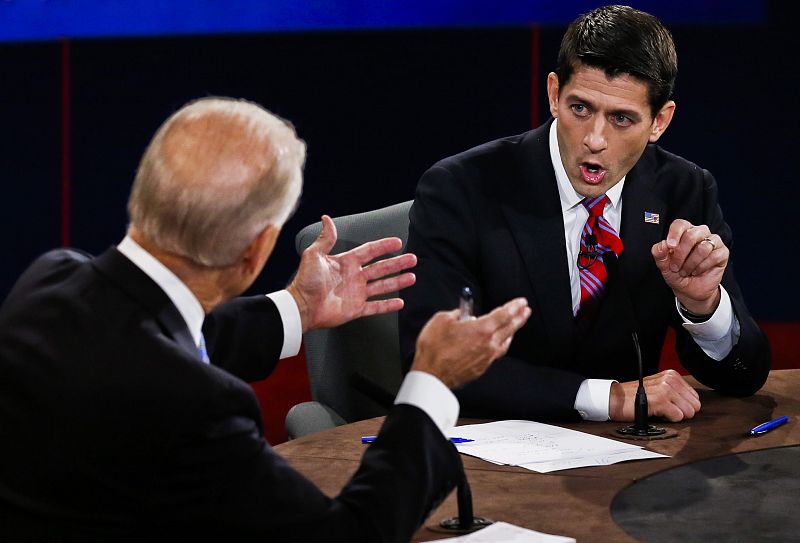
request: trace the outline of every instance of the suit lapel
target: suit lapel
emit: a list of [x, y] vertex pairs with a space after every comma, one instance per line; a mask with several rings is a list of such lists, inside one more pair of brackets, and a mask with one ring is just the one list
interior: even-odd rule
[[[669, 225], [665, 224], [668, 210], [664, 201], [658, 196], [654, 186], [655, 180], [652, 174], [648, 175], [643, 172], [654, 172], [654, 167], [642, 163], [649, 160], [646, 153], [628, 174], [623, 191], [621, 227], [620, 235], [625, 248], [619, 262], [624, 277], [635, 285], [643, 274], [654, 265], [651, 253], [652, 246], [665, 237]], [[644, 222], [645, 212], [658, 214], [660, 219], [658, 224]]]
[[[593, 345], [601, 345], [615, 337], [614, 330], [618, 330], [626, 336], [630, 334], [629, 326], [637, 326], [639, 319], [645, 318], [644, 308], [637, 307], [633, 293], [640, 291], [639, 286], [646, 274], [655, 267], [651, 253], [652, 245], [664, 238], [668, 225], [664, 224], [668, 211], [665, 203], [654, 190], [655, 178], [643, 172], [654, 172], [653, 166], [646, 164], [647, 159], [645, 155], [627, 175], [622, 195], [622, 212], [620, 234], [625, 249], [619, 259], [619, 279], [610, 281], [606, 289], [606, 295], [598, 314], [586, 330], [589, 340], [584, 342], [583, 356], [588, 357]], [[659, 214], [659, 224], [644, 222], [645, 212]], [[619, 317], [630, 313], [630, 304], [634, 304], [632, 322], [627, 318]], [[615, 284], [616, 280], [625, 282], [625, 288], [620, 288]]]
[[568, 272], [563, 219], [555, 177], [550, 158], [548, 140], [549, 122], [543, 126], [525, 135], [518, 147], [516, 161], [518, 167], [511, 179], [505, 183], [506, 189], [501, 206], [528, 272], [531, 288], [535, 294], [534, 310], [550, 338], [561, 347], [570, 348], [575, 327], [572, 311], [572, 299]]
[[147, 309], [153, 316], [167, 335], [173, 339], [193, 356], [197, 356], [197, 349], [183, 317], [168, 297], [154, 281], [113, 246], [92, 261], [92, 265], [101, 273], [112, 281], [133, 300]]

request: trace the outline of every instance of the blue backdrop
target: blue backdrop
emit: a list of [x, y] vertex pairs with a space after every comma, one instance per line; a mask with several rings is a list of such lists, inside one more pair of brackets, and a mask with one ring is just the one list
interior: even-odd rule
[[[564, 24], [598, 5], [597, 1], [473, 0], [229, 0], [225, 1], [159, 0], [0, 0], [0, 41], [35, 40], [63, 38], [224, 33], [278, 31], [363, 29], [546, 24], [553, 25]], [[728, 0], [629, 1], [633, 6], [656, 15], [667, 23], [724, 24], [760, 23], [766, 19], [767, 11], [764, 1], [733, 2]]]

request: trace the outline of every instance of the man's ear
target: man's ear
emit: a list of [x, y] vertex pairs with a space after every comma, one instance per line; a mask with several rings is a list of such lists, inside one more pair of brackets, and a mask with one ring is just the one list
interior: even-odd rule
[[653, 121], [649, 138], [649, 143], [655, 143], [667, 129], [673, 117], [675, 111], [676, 105], [674, 101], [671, 100], [666, 103], [656, 115]]
[[557, 74], [553, 72], [550, 72], [547, 79], [547, 90], [550, 113], [554, 118], [558, 118], [558, 104], [559, 86], [559, 82]]
[[245, 273], [254, 277], [259, 274], [274, 248], [280, 231], [279, 227], [273, 224], [268, 224], [253, 240], [245, 250], [242, 256], [241, 264]]

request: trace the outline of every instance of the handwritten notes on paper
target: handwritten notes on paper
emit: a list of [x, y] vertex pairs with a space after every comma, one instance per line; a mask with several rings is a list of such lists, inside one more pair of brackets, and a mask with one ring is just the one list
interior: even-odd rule
[[455, 427], [448, 434], [448, 438], [457, 436], [474, 440], [456, 446], [461, 453], [477, 457], [494, 463], [518, 466], [541, 473], [573, 468], [613, 464], [628, 460], [662, 458], [667, 456], [649, 451], [640, 446], [550, 425], [529, 421], [507, 420], [488, 423]]

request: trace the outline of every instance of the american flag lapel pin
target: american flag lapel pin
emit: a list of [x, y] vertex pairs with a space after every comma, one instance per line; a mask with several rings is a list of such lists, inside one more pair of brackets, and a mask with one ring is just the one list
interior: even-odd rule
[[659, 224], [660, 217], [658, 213], [654, 213], [649, 211], [644, 211], [644, 222], [647, 223], [655, 224]]

